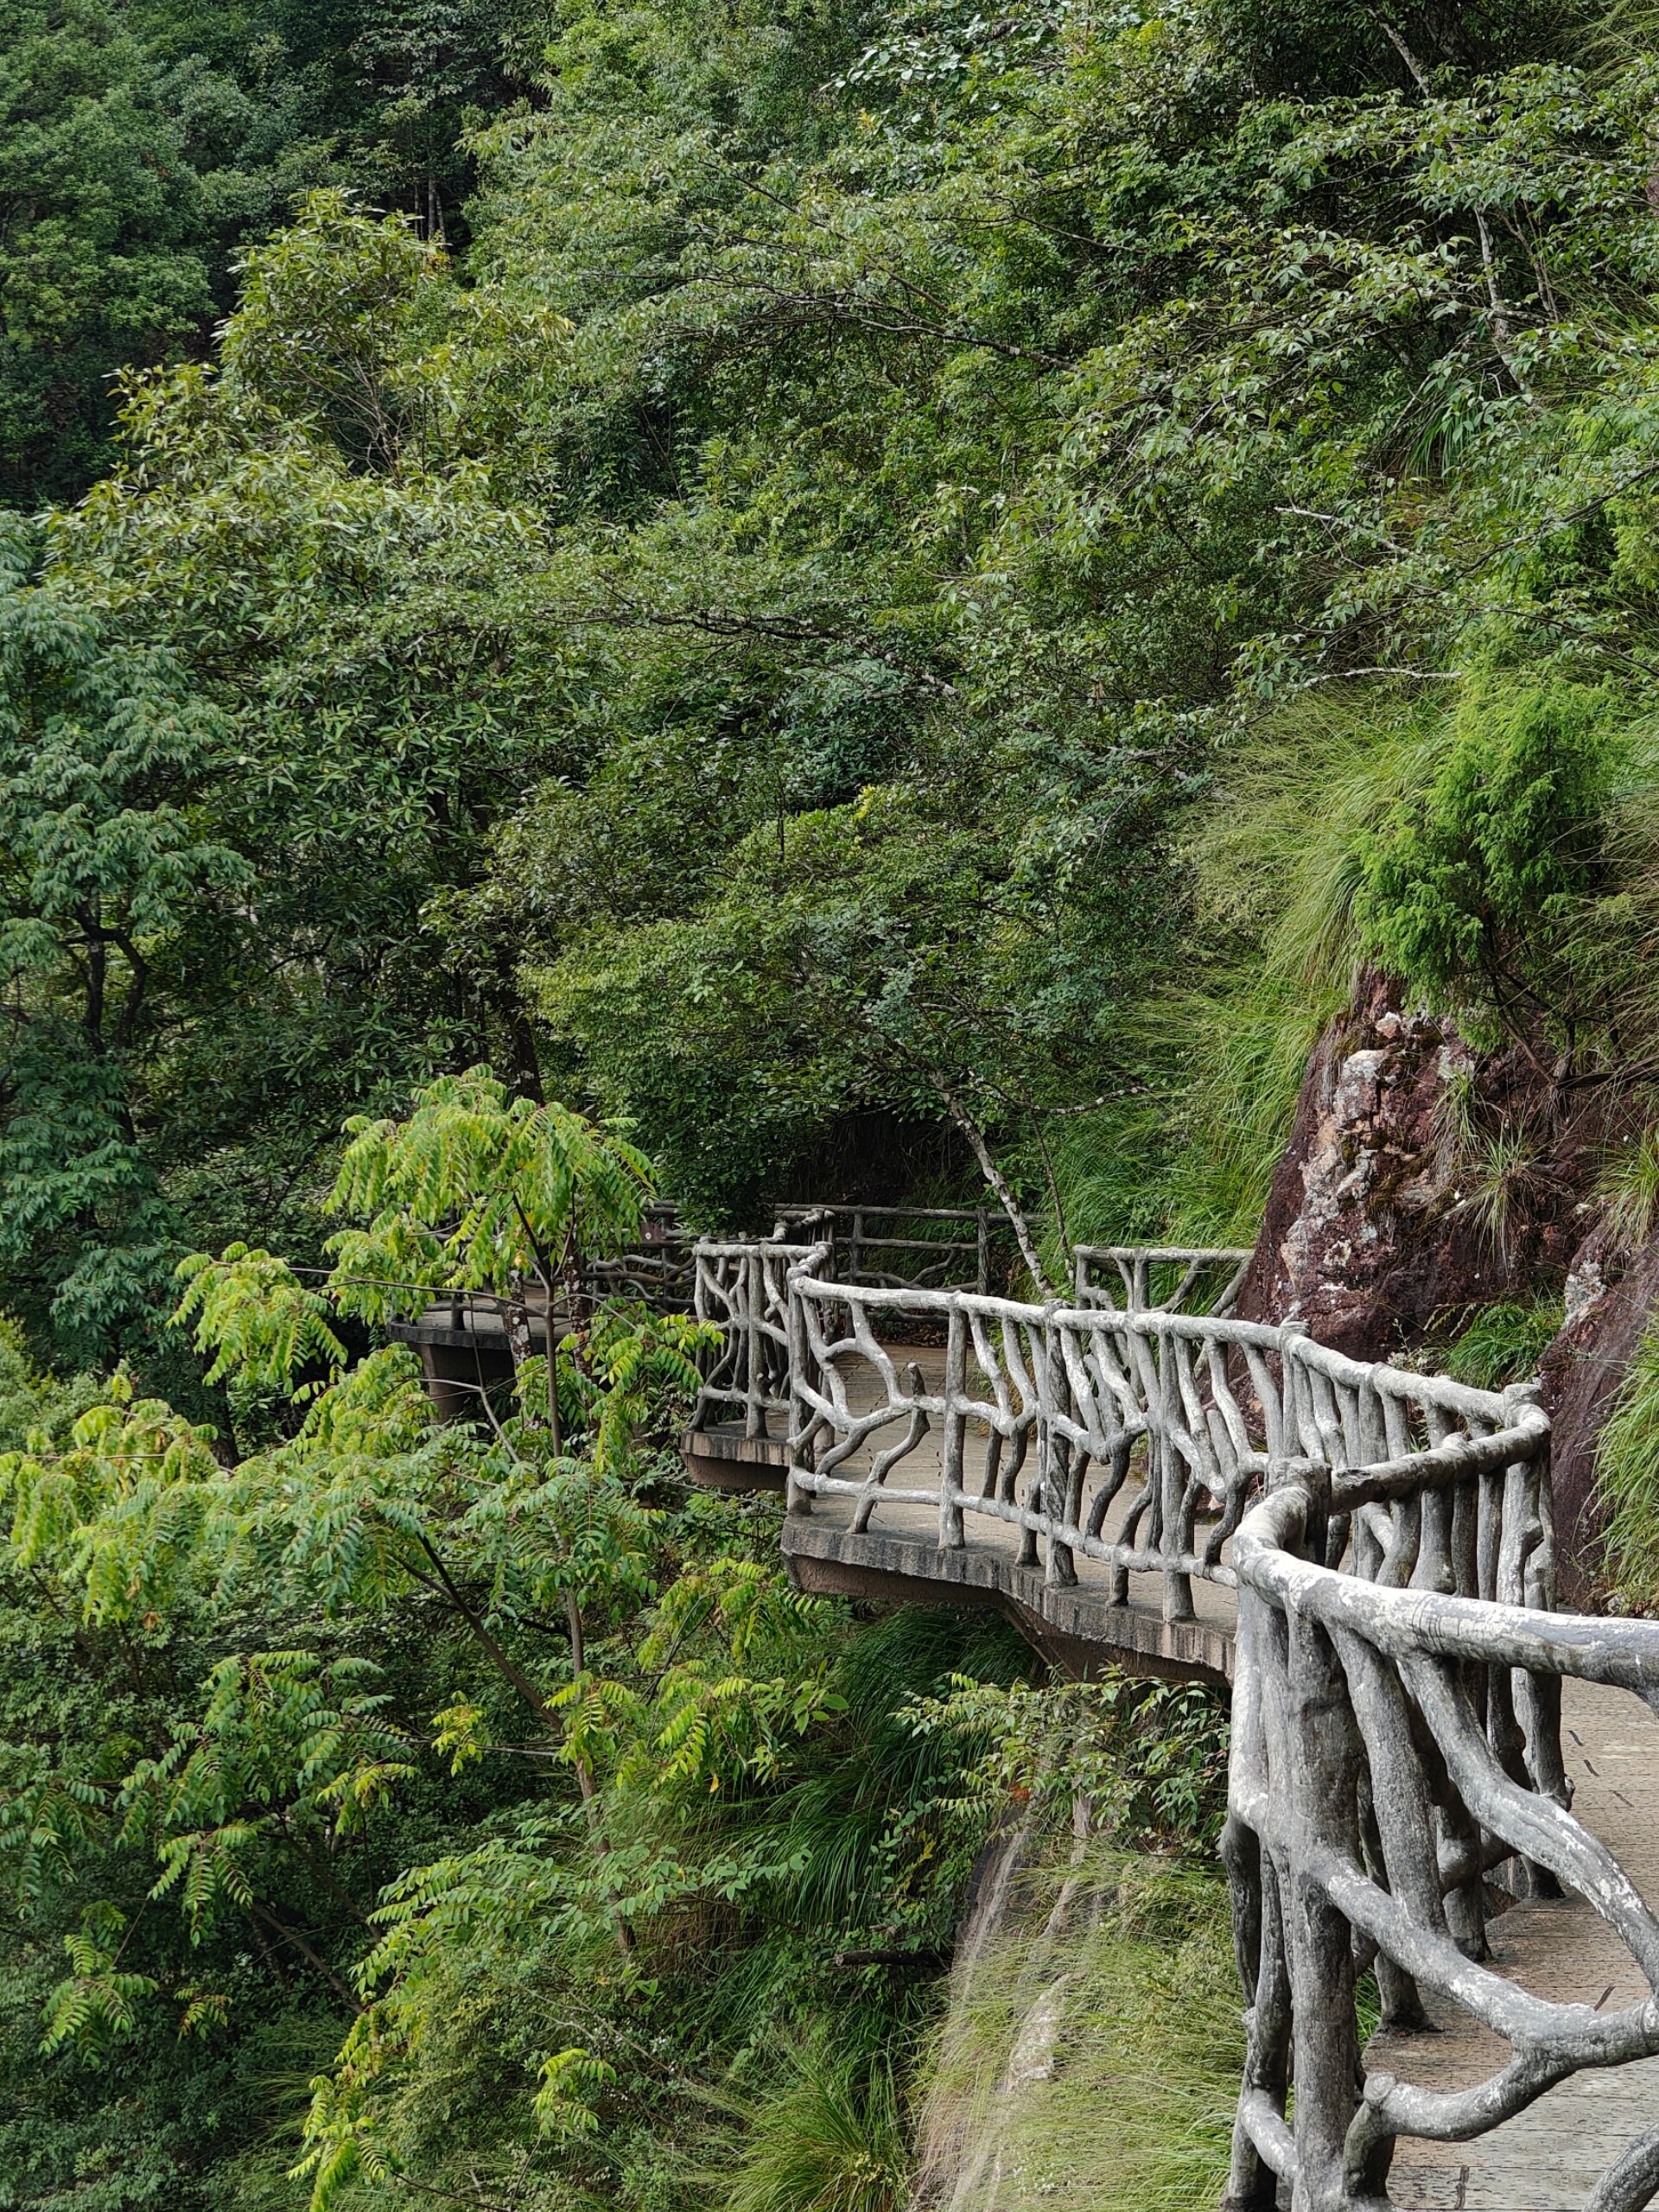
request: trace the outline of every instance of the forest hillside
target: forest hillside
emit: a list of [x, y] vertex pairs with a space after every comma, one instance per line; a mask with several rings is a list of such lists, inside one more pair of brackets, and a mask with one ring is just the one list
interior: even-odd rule
[[[995, 1205], [1025, 1239], [1009, 1287], [1058, 1279], [1079, 1241], [1253, 1242], [1302, 1185], [1303, 1078], [1369, 1021], [1420, 1021], [1436, 1233], [1474, 1261], [1363, 1347], [1436, 1352], [1484, 1385], [1530, 1373], [1594, 1279], [1641, 1271], [1659, 1204], [1659, 14], [1592, 0], [1374, 8], [1357, 0], [22, 0], [0, 37], [0, 2204], [108, 2212], [454, 2203], [534, 2212], [902, 2212], [931, 2114], [976, 2095], [978, 2048], [940, 2024], [969, 1870], [1015, 1808], [1058, 1866], [1079, 1802], [1094, 1808], [1100, 2049], [1158, 2052], [1170, 2031], [1169, 1956], [1197, 1956], [1219, 2022], [1214, 1845], [1225, 1715], [1205, 1691], [1057, 1681], [987, 1616], [868, 1612], [783, 1580], [771, 1505], [689, 1491], [671, 1443], [706, 1345], [673, 1316], [605, 1309], [554, 1359], [526, 1357], [499, 1421], [436, 1425], [378, 1284], [506, 1286], [552, 1252], [622, 1250], [658, 1198], [694, 1229], [762, 1229], [782, 1200]], [[1586, 1570], [1638, 1610], [1659, 1600], [1659, 1353], [1644, 1290], [1631, 1309], [1598, 1484], [1612, 1541]], [[1193, 2137], [1154, 2095], [1087, 2169], [1098, 2201], [1167, 2212], [1213, 2201], [1218, 2123]]]

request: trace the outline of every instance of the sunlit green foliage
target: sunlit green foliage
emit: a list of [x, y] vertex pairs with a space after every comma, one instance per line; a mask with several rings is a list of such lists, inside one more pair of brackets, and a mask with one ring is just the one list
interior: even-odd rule
[[[526, 2176], [551, 2206], [601, 2188], [642, 2207], [709, 2195], [690, 2149], [728, 2143], [725, 2075], [767, 2036], [808, 2033], [826, 1960], [849, 1939], [937, 1951], [996, 1796], [963, 1781], [986, 1732], [971, 1715], [919, 1734], [909, 1701], [943, 1693], [954, 1669], [1011, 1679], [1007, 1633], [923, 1618], [855, 1636], [842, 1606], [791, 1591], [779, 1573], [772, 1525], [735, 1501], [685, 1499], [653, 1440], [685, 1402], [696, 1325], [607, 1308], [580, 1320], [560, 1349], [573, 1374], [560, 1432], [547, 1421], [543, 1357], [522, 1360], [512, 1403], [474, 1422], [437, 1423], [406, 1350], [351, 1351], [334, 1327], [354, 1276], [310, 1293], [269, 1253], [242, 1249], [187, 1263], [181, 1316], [229, 1387], [257, 1382], [283, 1414], [268, 1443], [242, 1453], [117, 1375], [67, 1390], [33, 1376], [14, 1338], [0, 1346], [8, 1533], [0, 1561], [0, 1633], [32, 1656], [0, 1733], [0, 1862], [16, 1922], [3, 1961], [22, 2008], [0, 2031], [73, 2081], [170, 2103], [200, 2078], [237, 2085], [202, 2146], [253, 2185], [319, 2208], [481, 2174]], [[602, 1234], [604, 1195], [635, 1210], [651, 1193], [640, 1161], [564, 1109], [514, 1106], [482, 1071], [429, 1090], [406, 1118], [357, 1128], [340, 1199], [379, 1224], [449, 1176], [432, 1212], [551, 1238], [577, 1196]], [[290, 2182], [270, 2171], [251, 2120], [268, 2038], [307, 2056], [278, 2138]], [[864, 2016], [873, 2065], [925, 1997], [873, 1971], [847, 1977], [841, 2005]], [[74, 2154], [60, 2127], [36, 2146], [51, 2171]], [[119, 2171], [140, 2171], [100, 2120]]]
[[1395, 820], [1361, 848], [1357, 916], [1362, 936], [1382, 964], [1440, 1003], [1468, 1004], [1472, 985], [1476, 1013], [1490, 1009], [1511, 1029], [1527, 1030], [1546, 1017], [1571, 1027], [1582, 1014], [1572, 989], [1572, 942], [1593, 891], [1601, 830], [1619, 764], [1608, 697], [1580, 687], [1529, 688], [1510, 683], [1471, 691], [1456, 712], [1425, 794], [1400, 809]]

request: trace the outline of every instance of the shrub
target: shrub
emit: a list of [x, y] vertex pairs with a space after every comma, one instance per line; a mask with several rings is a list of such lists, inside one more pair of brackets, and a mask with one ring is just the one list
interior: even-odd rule
[[1528, 684], [1492, 680], [1472, 686], [1450, 721], [1447, 742], [1425, 791], [1399, 805], [1382, 829], [1361, 839], [1355, 915], [1366, 950], [1437, 1005], [1485, 1017], [1512, 1031], [1531, 1028], [1540, 1019], [1569, 1029], [1586, 1010], [1572, 939], [1598, 878], [1603, 828], [1620, 747], [1607, 691], [1567, 683]]
[[1615, 1590], [1629, 1605], [1646, 1611], [1659, 1603], [1659, 1324], [1650, 1322], [1638, 1344], [1612, 1411], [1603, 1428], [1597, 1459], [1598, 1483], [1611, 1509], [1605, 1542], [1605, 1564]]
[[1530, 1302], [1506, 1301], [1482, 1308], [1467, 1325], [1442, 1359], [1443, 1370], [1454, 1379], [1478, 1389], [1496, 1389], [1534, 1374], [1550, 1341], [1562, 1325], [1565, 1304], [1559, 1295], [1548, 1295]]

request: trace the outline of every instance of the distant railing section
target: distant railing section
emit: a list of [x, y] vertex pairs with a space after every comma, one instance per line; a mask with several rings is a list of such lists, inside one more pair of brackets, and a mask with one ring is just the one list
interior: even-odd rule
[[637, 1247], [625, 1255], [582, 1260], [574, 1282], [558, 1284], [551, 1299], [540, 1284], [526, 1284], [520, 1299], [486, 1291], [429, 1291], [411, 1283], [383, 1286], [405, 1294], [409, 1313], [385, 1323], [386, 1335], [416, 1350], [435, 1408], [444, 1420], [477, 1416], [485, 1401], [504, 1402], [511, 1391], [515, 1366], [512, 1338], [514, 1313], [522, 1313], [524, 1334], [531, 1352], [545, 1352], [550, 1315], [555, 1341], [582, 1325], [585, 1316], [607, 1300], [638, 1300], [661, 1313], [688, 1312], [695, 1305], [696, 1267], [691, 1239], [671, 1206], [654, 1205], [644, 1211]]
[[1072, 1287], [1077, 1305], [1122, 1304], [1130, 1309], [1194, 1310], [1223, 1318], [1233, 1313], [1254, 1253], [1248, 1248], [1127, 1247], [1084, 1245], [1073, 1247]]
[[713, 1324], [721, 1332], [715, 1348], [704, 1355], [703, 1379], [691, 1421], [694, 1430], [738, 1421], [747, 1439], [781, 1435], [791, 1406], [789, 1313], [789, 1278], [796, 1268], [813, 1268], [829, 1261], [831, 1248], [827, 1243], [806, 1243], [704, 1241], [696, 1247], [695, 1313], [699, 1320]]
[[695, 1237], [684, 1228], [674, 1206], [653, 1205], [645, 1209], [641, 1220], [639, 1241], [633, 1249], [618, 1257], [589, 1261], [584, 1267], [584, 1284], [589, 1297], [636, 1300], [659, 1312], [688, 1312], [694, 1308], [696, 1284]]
[[797, 1241], [823, 1242], [833, 1255], [827, 1269], [837, 1281], [889, 1287], [971, 1287], [982, 1294], [989, 1291], [998, 1262], [1013, 1255], [1014, 1242], [1004, 1217], [988, 1208], [832, 1205], [777, 1205], [774, 1236], [793, 1235]]
[[[697, 1430], [741, 1421], [746, 1437], [785, 1440], [792, 1416], [788, 1315], [790, 1275], [802, 1269], [842, 1287], [889, 1294], [881, 1310], [890, 1332], [946, 1329], [953, 1300], [986, 1296], [997, 1244], [985, 1210], [806, 1206], [777, 1208], [779, 1227], [771, 1241], [702, 1239], [696, 1249], [695, 1313], [721, 1330], [720, 1345], [709, 1354], [691, 1427]], [[1177, 1307], [1185, 1298], [1231, 1306], [1249, 1255], [1234, 1249], [1079, 1247], [1074, 1262], [1080, 1302], [1116, 1311], [1113, 1294], [1095, 1282], [1093, 1271], [1103, 1263], [1117, 1265], [1126, 1304]], [[942, 1234], [912, 1236], [871, 1227], [875, 1217], [908, 1226], [939, 1224]], [[944, 1287], [955, 1269], [976, 1285]], [[957, 1224], [973, 1224], [973, 1236], [950, 1234]]]
[[[961, 1548], [975, 1520], [1003, 1522], [1019, 1529], [1021, 1560], [1057, 1584], [1074, 1582], [1079, 1555], [1104, 1565], [1110, 1602], [1128, 1603], [1131, 1575], [1159, 1576], [1162, 1618], [1173, 1623], [1194, 1618], [1194, 1580], [1234, 1586], [1226, 1548], [1271, 1468], [1301, 1452], [1302, 1400], [1323, 1404], [1330, 1355], [1294, 1323], [1275, 1326], [1159, 1307], [1039, 1306], [961, 1293], [883, 1292], [826, 1281], [801, 1269], [788, 1284], [791, 1390], [788, 1478], [792, 1510], [808, 1513], [816, 1497], [848, 1498], [855, 1530], [872, 1527], [886, 1508], [932, 1508], [942, 1548]], [[1486, 1433], [1488, 1395], [1401, 1370], [1376, 1369], [1375, 1389], [1390, 1409], [1389, 1434], [1406, 1457]], [[929, 1317], [945, 1339], [931, 1375], [891, 1341], [898, 1321]], [[1287, 1417], [1285, 1392], [1299, 1393]]]
[[[647, 1208], [638, 1247], [623, 1255], [583, 1261], [576, 1284], [557, 1289], [551, 1302], [555, 1333], [578, 1325], [582, 1311], [608, 1299], [635, 1299], [660, 1312], [692, 1312], [718, 1325], [721, 1342], [708, 1355], [693, 1426], [700, 1429], [738, 1421], [747, 1438], [782, 1437], [789, 1413], [786, 1347], [787, 1272], [804, 1261], [841, 1280], [889, 1285], [975, 1283], [985, 1287], [1013, 1244], [987, 1209], [810, 1205], [774, 1207], [771, 1239], [693, 1242], [672, 1205]], [[418, 1348], [435, 1401], [448, 1418], [475, 1408], [480, 1395], [510, 1388], [512, 1369], [508, 1333], [515, 1301], [497, 1292], [433, 1293], [417, 1312], [387, 1324], [389, 1335]], [[521, 1303], [530, 1344], [538, 1352], [546, 1346], [549, 1301], [545, 1291], [530, 1286]]]
[[1001, 1235], [987, 1209], [812, 1205], [776, 1206], [774, 1234], [768, 1241], [702, 1239], [695, 1248], [695, 1313], [721, 1330], [719, 1346], [705, 1356], [704, 1379], [690, 1423], [694, 1432], [741, 1423], [747, 1440], [770, 1439], [782, 1447], [791, 1411], [788, 1338], [788, 1281], [791, 1271], [801, 1268], [847, 1284], [910, 1288], [971, 1282], [983, 1290], [1001, 1255]]

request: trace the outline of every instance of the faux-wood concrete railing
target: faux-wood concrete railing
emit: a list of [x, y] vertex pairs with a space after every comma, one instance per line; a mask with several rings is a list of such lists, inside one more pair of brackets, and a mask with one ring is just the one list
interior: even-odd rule
[[[763, 1262], [757, 1276], [767, 1307], [766, 1416], [788, 1408], [788, 1505], [798, 1516], [833, 1498], [855, 1530], [927, 1516], [941, 1559], [1011, 1523], [1025, 1564], [1063, 1584], [1083, 1557], [1102, 1561], [1120, 1593], [1135, 1576], [1155, 1575], [1166, 1618], [1190, 1613], [1195, 1581], [1211, 1582], [1236, 1599], [1233, 1740], [1225, 1843], [1249, 2038], [1226, 2212], [1268, 2212], [1287, 2182], [1295, 2212], [1383, 2212], [1396, 2139], [1472, 2143], [1572, 2075], [1659, 2056], [1659, 1921], [1607, 1847], [1572, 1815], [1560, 1751], [1562, 1677], [1616, 1686], [1659, 1708], [1659, 1624], [1558, 1614], [1554, 1605], [1548, 1421], [1529, 1386], [1492, 1394], [1389, 1365], [1365, 1366], [1314, 1344], [1296, 1322], [1272, 1326], [1126, 1302], [1044, 1306], [957, 1292], [877, 1289], [822, 1280], [805, 1251]], [[1583, 1899], [1620, 1939], [1649, 1994], [1608, 2012], [1535, 1994], [1492, 1964], [1485, 1930], [1494, 1904], [1564, 1892]], [[1357, 2027], [1357, 1983], [1374, 1974], [1384, 2024], [1403, 2029], [1459, 2007], [1508, 2046], [1487, 2079], [1453, 2089], [1421, 2088], [1366, 2068]], [[1659, 2187], [1659, 2127], [1609, 2162], [1585, 2212], [1638, 2212]], [[1135, 1255], [1108, 1255], [1136, 1286]]]

